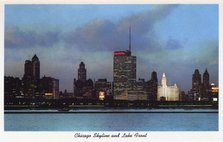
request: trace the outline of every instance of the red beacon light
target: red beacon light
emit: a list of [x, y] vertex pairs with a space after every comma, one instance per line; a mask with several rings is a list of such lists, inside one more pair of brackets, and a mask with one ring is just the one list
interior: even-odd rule
[[117, 51], [113, 53], [115, 54], [113, 55], [118, 56], [122, 56], [127, 54], [123, 51]]

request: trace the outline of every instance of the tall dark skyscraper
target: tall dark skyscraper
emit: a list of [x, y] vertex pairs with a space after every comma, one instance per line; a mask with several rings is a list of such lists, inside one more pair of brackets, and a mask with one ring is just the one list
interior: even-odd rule
[[32, 59], [32, 61], [28, 60], [25, 61], [24, 70], [24, 76], [27, 77], [31, 77], [33, 79], [40, 79], [40, 62], [37, 56], [35, 55], [37, 54], [35, 54]]
[[29, 96], [33, 93], [32, 92], [31, 86], [33, 82], [32, 72], [33, 74], [32, 69], [32, 62], [30, 60], [26, 60], [25, 62], [24, 69], [24, 75], [22, 79], [23, 83], [23, 86], [24, 90], [23, 90], [26, 98], [27, 97], [31, 97]]
[[149, 101], [157, 101], [157, 93], [158, 83], [157, 74], [154, 70], [151, 74], [151, 78], [148, 82], [147, 86], [148, 98]]
[[22, 80], [23, 82], [24, 93], [26, 97], [30, 97], [34, 92], [38, 92], [39, 94], [39, 86], [38, 82], [39, 84], [40, 74], [40, 62], [38, 58], [35, 53], [32, 59], [32, 61], [28, 60], [25, 61], [24, 70], [24, 75]]
[[85, 65], [82, 61], [79, 65], [78, 74], [78, 80], [80, 80], [84, 82], [85, 80], [86, 82], [86, 78], [87, 78]]
[[114, 52], [113, 69], [113, 77], [114, 87], [113, 85], [114, 91], [114, 98], [116, 99], [121, 95], [123, 95], [124, 96], [129, 94], [129, 92], [134, 91], [135, 91], [137, 87], [136, 84], [136, 56], [132, 56], [131, 53], [131, 27], [129, 30], [129, 50], [125, 51], [116, 51]]
[[192, 79], [192, 90], [197, 91], [195, 92], [199, 92], [199, 91], [201, 84], [201, 74], [200, 74], [198, 69], [197, 68], [194, 72]]
[[24, 76], [28, 76], [32, 77], [32, 62], [30, 60], [26, 60], [25, 62], [24, 69]]
[[77, 97], [92, 98], [93, 96], [93, 81], [90, 79], [87, 80], [87, 71], [85, 67], [85, 65], [82, 61], [79, 65], [78, 72], [78, 79], [74, 78], [73, 85], [74, 92], [74, 96]]
[[37, 54], [35, 54], [32, 59], [32, 70], [33, 74], [32, 74], [34, 79], [40, 79], [40, 62], [37, 56], [35, 55]]
[[208, 69], [206, 69], [203, 75], [203, 84], [205, 89], [208, 89], [210, 85], [209, 82], [209, 74], [207, 70]]
[[203, 79], [202, 90], [202, 94], [201, 95], [203, 96], [201, 96], [203, 100], [212, 100], [211, 91], [209, 80], [209, 74], [207, 70], [207, 68], [203, 74]]
[[193, 96], [193, 100], [204, 100], [206, 101], [211, 100], [210, 86], [209, 79], [209, 74], [206, 68], [205, 72], [203, 74], [203, 82], [201, 82], [201, 74], [200, 74], [198, 69], [196, 69], [193, 75], [192, 80], [192, 88], [190, 94], [191, 92], [191, 96]]

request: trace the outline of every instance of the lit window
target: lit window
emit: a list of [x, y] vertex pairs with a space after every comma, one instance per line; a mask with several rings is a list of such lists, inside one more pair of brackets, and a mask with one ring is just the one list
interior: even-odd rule
[[105, 98], [105, 92], [101, 91], [99, 93], [99, 100], [102, 100], [102, 102]]

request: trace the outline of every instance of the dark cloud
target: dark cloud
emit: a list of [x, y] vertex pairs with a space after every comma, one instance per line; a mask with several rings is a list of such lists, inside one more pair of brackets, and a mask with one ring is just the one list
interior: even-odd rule
[[155, 6], [150, 10], [145, 11], [128, 17], [120, 22], [120, 24], [124, 26], [128, 26], [130, 22], [135, 27], [135, 31], [137, 35], [148, 35], [148, 33], [153, 32], [154, 26], [156, 23], [160, 21], [165, 19], [177, 6], [178, 5], [159, 5]]
[[50, 47], [59, 42], [61, 39], [59, 32], [55, 31], [49, 31], [41, 33], [38, 33], [34, 31], [29, 31], [21, 30], [20, 28], [16, 27], [7, 27], [5, 31], [5, 48], [29, 48], [38, 46], [39, 47]]
[[97, 19], [96, 19], [88, 23], [82, 27], [77, 28], [74, 32], [68, 33], [66, 37], [65, 38], [65, 42], [70, 46], [74, 46], [83, 50], [95, 50], [106, 49], [106, 48], [110, 50], [111, 48], [115, 48], [115, 43], [119, 40], [116, 35], [115, 37], [114, 35], [117, 34], [116, 30], [116, 26], [111, 22], [107, 20]]
[[175, 39], [169, 39], [166, 44], [166, 49], [174, 49], [172, 50], [177, 49], [178, 49], [183, 47], [180, 41]]
[[62, 36], [60, 32], [55, 30], [53, 31], [38, 31], [40, 32], [33, 31], [23, 30], [17, 27], [10, 27], [6, 28], [5, 33], [5, 48], [19, 48], [42, 47], [49, 47], [53, 46], [61, 41], [65, 43], [66, 47], [74, 47], [86, 51], [97, 51], [102, 50], [106, 51], [123, 50], [128, 49], [129, 40], [128, 36], [130, 23], [132, 28], [132, 45], [136, 50], [141, 49], [147, 50], [147, 49], [151, 52], [155, 51], [160, 48], [159, 39], [154, 31], [154, 25], [161, 20], [168, 16], [171, 12], [177, 5], [158, 5], [147, 11], [135, 14], [125, 18], [116, 23], [114, 23], [108, 20], [100, 19], [95, 19], [84, 25]]
[[140, 13], [132, 15], [123, 19], [116, 23], [112, 23], [111, 21], [99, 19], [96, 19], [92, 21], [70, 33], [65, 36], [65, 41], [68, 47], [77, 47], [87, 51], [94, 51], [103, 50], [107, 51], [122, 50], [128, 49], [129, 38], [128, 37], [130, 24], [132, 28], [132, 46], [138, 49], [147, 49], [151, 52], [161, 48], [156, 34], [154, 31], [154, 25], [161, 20], [167, 17], [171, 12], [178, 5], [171, 5], [163, 6], [165, 5], [156, 6], [150, 10]]

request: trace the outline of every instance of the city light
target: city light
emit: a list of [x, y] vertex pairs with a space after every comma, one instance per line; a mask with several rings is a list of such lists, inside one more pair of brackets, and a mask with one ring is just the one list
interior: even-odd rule
[[213, 98], [213, 101], [216, 102], [218, 101], [218, 98]]
[[220, 88], [217, 87], [212, 87], [211, 91], [212, 89], [212, 93], [218, 93], [218, 89]]
[[105, 98], [105, 92], [104, 91], [100, 91], [99, 94], [99, 100], [103, 101]]
[[52, 96], [54, 94], [52, 93], [45, 93], [45, 96]]

